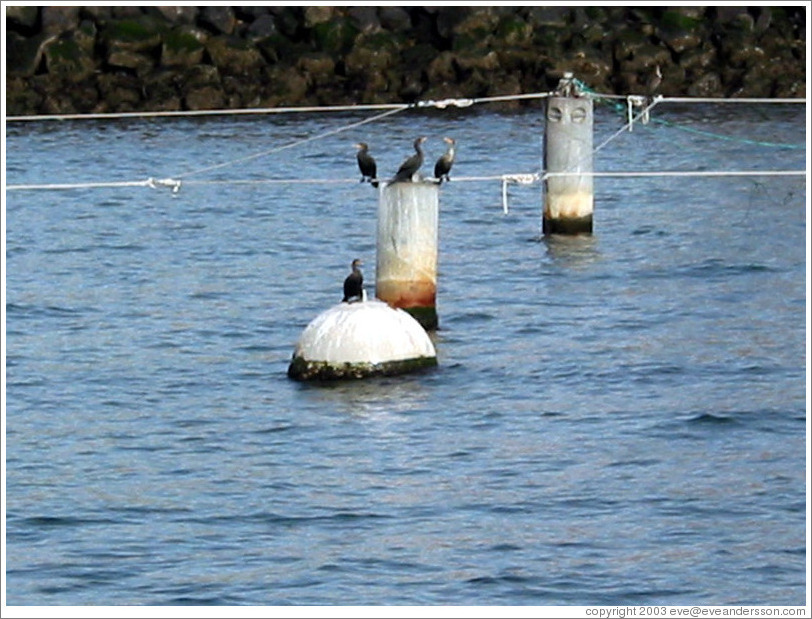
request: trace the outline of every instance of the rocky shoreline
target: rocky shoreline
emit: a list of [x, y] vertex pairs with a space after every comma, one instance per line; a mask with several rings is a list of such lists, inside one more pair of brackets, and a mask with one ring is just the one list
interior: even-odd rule
[[647, 94], [658, 66], [663, 76], [656, 93], [673, 96], [752, 97], [804, 97], [806, 88], [805, 7], [394, 7], [268, 6], [256, 7], [8, 6], [6, 10], [7, 116], [19, 115], [256, 108], [304, 105], [395, 103], [454, 97], [479, 97], [550, 91], [566, 70], [600, 93]]

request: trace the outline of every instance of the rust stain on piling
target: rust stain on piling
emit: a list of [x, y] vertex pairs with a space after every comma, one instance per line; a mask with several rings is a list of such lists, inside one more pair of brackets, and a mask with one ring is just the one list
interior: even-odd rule
[[436, 283], [432, 281], [410, 281], [387, 280], [377, 282], [376, 289], [376, 297], [393, 307], [403, 309], [419, 322], [422, 327], [428, 331], [438, 329], [438, 320], [436, 310]]
[[415, 307], [434, 307], [436, 303], [436, 283], [429, 281], [409, 281], [386, 280], [376, 282], [376, 297], [392, 306], [403, 309]]

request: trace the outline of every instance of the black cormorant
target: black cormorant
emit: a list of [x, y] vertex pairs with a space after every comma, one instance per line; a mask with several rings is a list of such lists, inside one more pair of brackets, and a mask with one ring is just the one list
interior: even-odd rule
[[355, 145], [358, 149], [357, 158], [358, 166], [362, 176], [361, 182], [370, 181], [373, 187], [377, 187], [378, 183], [376, 180], [377, 168], [375, 160], [368, 152], [368, 144], [361, 142]]
[[362, 300], [363, 296], [363, 276], [359, 267], [363, 263], [358, 259], [354, 259], [351, 264], [352, 272], [346, 278], [343, 285], [344, 296], [341, 302], [352, 302], [356, 300]]
[[413, 175], [417, 172], [422, 165], [424, 157], [421, 147], [422, 143], [426, 141], [427, 137], [419, 137], [414, 142], [414, 148], [416, 153], [403, 162], [395, 176], [392, 182], [400, 182], [412, 180]]
[[447, 151], [437, 160], [434, 170], [434, 176], [438, 179], [438, 183], [442, 183], [443, 178], [450, 182], [449, 173], [454, 162], [455, 152], [455, 140], [445, 136], [443, 139], [448, 145]]

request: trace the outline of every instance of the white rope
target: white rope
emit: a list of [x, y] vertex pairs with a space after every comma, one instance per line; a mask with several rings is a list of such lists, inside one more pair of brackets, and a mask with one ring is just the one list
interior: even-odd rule
[[[429, 107], [444, 109], [451, 106], [458, 107], [468, 107], [475, 104], [542, 98], [553, 96], [552, 92], [524, 93], [523, 94], [473, 98], [453, 98], [436, 101], [430, 100], [409, 104], [391, 103], [324, 106], [293, 106], [270, 108], [250, 108], [228, 109], [132, 112], [30, 115], [7, 116], [5, 122], [118, 119], [141, 118], [169, 118], [226, 115], [261, 115], [266, 114], [351, 112], [375, 110], [397, 110], [410, 107], [424, 108]], [[661, 103], [716, 103], [771, 104], [806, 104], [806, 98], [730, 98], [698, 97], [661, 97]], [[590, 92], [582, 92], [583, 96], [606, 99], [626, 99], [637, 95], [624, 95]]]
[[528, 185], [537, 182], [540, 178], [538, 174], [507, 174], [502, 176], [502, 196], [503, 212], [506, 216], [508, 213], [508, 195], [507, 188], [509, 183], [515, 183]]
[[107, 113], [67, 114], [33, 115], [11, 116], [6, 118], [6, 122], [25, 121], [83, 120], [146, 118], [167, 118], [227, 115], [254, 115], [296, 113], [349, 112], [389, 109], [398, 109], [410, 107], [406, 104], [371, 104], [367, 105], [308, 106], [294, 107], [199, 110]]
[[[641, 171], [623, 172], [619, 171], [595, 172], [552, 172], [507, 174], [480, 176], [454, 177], [453, 183], [500, 181], [504, 195], [508, 184], [530, 185], [549, 178], [579, 176], [629, 178], [664, 177], [757, 177], [770, 176], [779, 177], [806, 176], [807, 172], [800, 170], [702, 171]], [[219, 180], [193, 180], [183, 181], [171, 178], [161, 179], [150, 178], [142, 181], [100, 182], [7, 185], [5, 190], [67, 190], [93, 188], [138, 187], [158, 188], [165, 187], [177, 193], [183, 185], [280, 185], [359, 184], [358, 179], [328, 179], [322, 178], [300, 179], [241, 179]], [[387, 181], [379, 180], [381, 184]]]
[[[720, 103], [724, 104], [731, 103], [760, 104], [801, 104], [806, 103], [806, 98], [758, 98], [736, 97], [732, 98], [714, 97], [672, 97], [660, 96], [661, 103]], [[626, 100], [630, 97], [645, 97], [644, 95], [626, 94], [617, 94], [601, 93], [586, 91], [582, 92], [582, 96], [588, 96], [593, 98]]]
[[725, 170], [715, 171], [678, 171], [647, 171], [625, 172], [547, 172], [542, 175], [541, 180], [552, 177], [586, 176], [599, 177], [637, 177], [641, 178], [650, 177], [738, 177], [771, 176], [781, 177], [788, 176], [806, 176], [807, 171], [782, 170], [729, 171]]
[[78, 183], [36, 184], [6, 185], [6, 190], [38, 190], [42, 189], [55, 190], [94, 188], [121, 187], [147, 187], [151, 188], [168, 187], [172, 189], [173, 193], [177, 193], [181, 186], [181, 182], [174, 179], [156, 179], [150, 177], [141, 181], [88, 182]]
[[[42, 120], [86, 118], [115, 118], [228, 114], [254, 114], [296, 112], [355, 111], [375, 109], [386, 109], [383, 113], [329, 131], [244, 157], [179, 174], [172, 178], [158, 179], [150, 178], [140, 181], [100, 182], [7, 185], [5, 190], [58, 190], [92, 188], [141, 186], [153, 188], [167, 187], [177, 194], [183, 182], [193, 184], [329, 184], [356, 182], [342, 179], [263, 179], [253, 180], [181, 181], [182, 178], [241, 163], [280, 152], [313, 141], [343, 132], [413, 107], [433, 107], [444, 109], [450, 106], [467, 107], [479, 103], [549, 97], [554, 93], [529, 93], [525, 94], [475, 98], [462, 98], [424, 101], [413, 104], [384, 104], [349, 106], [298, 107], [231, 110], [207, 110], [187, 112], [159, 112], [82, 115], [63, 115], [10, 117], [5, 120]], [[565, 172], [538, 174], [508, 174], [474, 177], [455, 177], [455, 182], [501, 181], [503, 190], [503, 201], [506, 205], [508, 183], [530, 184], [555, 176], [570, 176], [574, 175], [632, 177], [663, 176], [760, 176], [805, 175], [805, 172], [787, 171], [703, 172], [673, 171], [669, 172]], [[665, 97], [657, 96], [636, 115], [632, 116], [631, 109], [643, 105], [649, 98], [636, 95], [602, 95], [598, 93], [586, 93], [595, 98], [626, 98], [629, 111], [629, 121], [592, 151], [596, 153], [627, 130], [631, 131], [634, 123], [642, 118], [645, 122], [651, 109], [662, 102], [730, 102], [753, 103], [793, 103], [806, 102], [802, 99], [732, 99]]]
[[357, 178], [351, 179], [317, 179], [255, 179], [233, 180], [196, 180], [186, 181], [186, 185], [250, 185], [254, 184], [305, 185], [332, 184], [360, 184]]
[[410, 106], [401, 106], [376, 115], [335, 129], [286, 144], [285, 145], [234, 160], [206, 167], [176, 175], [177, 179], [233, 165], [277, 153], [313, 141], [334, 135], [365, 124], [379, 120], [387, 116], [398, 113], [408, 108]]
[[440, 109], [445, 109], [452, 106], [462, 108], [476, 104], [542, 98], [549, 97], [551, 92], [472, 98], [452, 98], [436, 101], [432, 100], [420, 101], [414, 104], [393, 103], [322, 106], [295, 106], [272, 108], [252, 108], [201, 110], [103, 113], [30, 115], [10, 116], [6, 118], [7, 122], [71, 120], [128, 119], [135, 118], [170, 118], [227, 115], [265, 115], [269, 114], [355, 112], [375, 110], [394, 110], [398, 111], [412, 107], [419, 108], [434, 107]]
[[[648, 119], [649, 111], [661, 102], [662, 97], [657, 96], [641, 111], [636, 115], [630, 118], [627, 123], [599, 145], [593, 149], [593, 154], [599, 151], [627, 130], [631, 132], [634, 122], [643, 118]], [[636, 96], [632, 95], [627, 98], [631, 117], [631, 106], [636, 104], [640, 99]]]
[[469, 107], [475, 104], [533, 99], [544, 98], [552, 96], [551, 92], [541, 92], [537, 93], [533, 93], [473, 98], [450, 98], [437, 101], [433, 100], [419, 101], [416, 105], [417, 108], [434, 107], [440, 109], [445, 109], [452, 106], [462, 108]]
[[756, 104], [784, 104], [807, 103], [805, 98], [732, 98], [692, 97], [663, 97], [661, 102], [668, 103], [722, 103], [726, 104], [731, 103]]

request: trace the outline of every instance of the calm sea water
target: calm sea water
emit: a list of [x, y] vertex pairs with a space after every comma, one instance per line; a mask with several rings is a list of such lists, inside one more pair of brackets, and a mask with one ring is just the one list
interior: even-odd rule
[[[184, 184], [180, 191], [134, 187], [6, 193], [7, 600], [10, 605], [337, 605], [804, 604], [806, 582], [805, 179], [804, 178], [597, 178], [594, 236], [540, 238], [540, 187], [511, 187], [509, 214], [503, 215], [499, 182], [452, 182], [441, 189], [438, 369], [402, 377], [320, 386], [291, 382], [285, 375], [294, 344], [309, 321], [337, 301], [352, 258], [363, 258], [368, 287], [374, 286], [376, 194], [367, 184]], [[358, 121], [363, 115], [304, 116], [9, 124], [6, 169], [8, 184], [138, 180], [169, 177], [236, 160]], [[417, 135], [426, 134], [431, 161], [442, 152], [442, 135], [455, 136], [460, 149], [452, 177], [538, 171], [543, 127], [541, 111], [502, 114], [474, 111], [400, 114], [282, 152], [182, 177], [186, 180], [357, 179], [352, 142], [367, 140], [383, 174], [395, 172]], [[742, 140], [799, 143], [806, 129], [803, 106], [661, 107], [654, 118], [734, 139], [721, 139], [653, 122], [615, 140], [595, 156], [598, 171], [805, 169], [805, 150], [779, 150]], [[596, 109], [596, 144], [619, 128], [623, 119], [603, 107]]]

